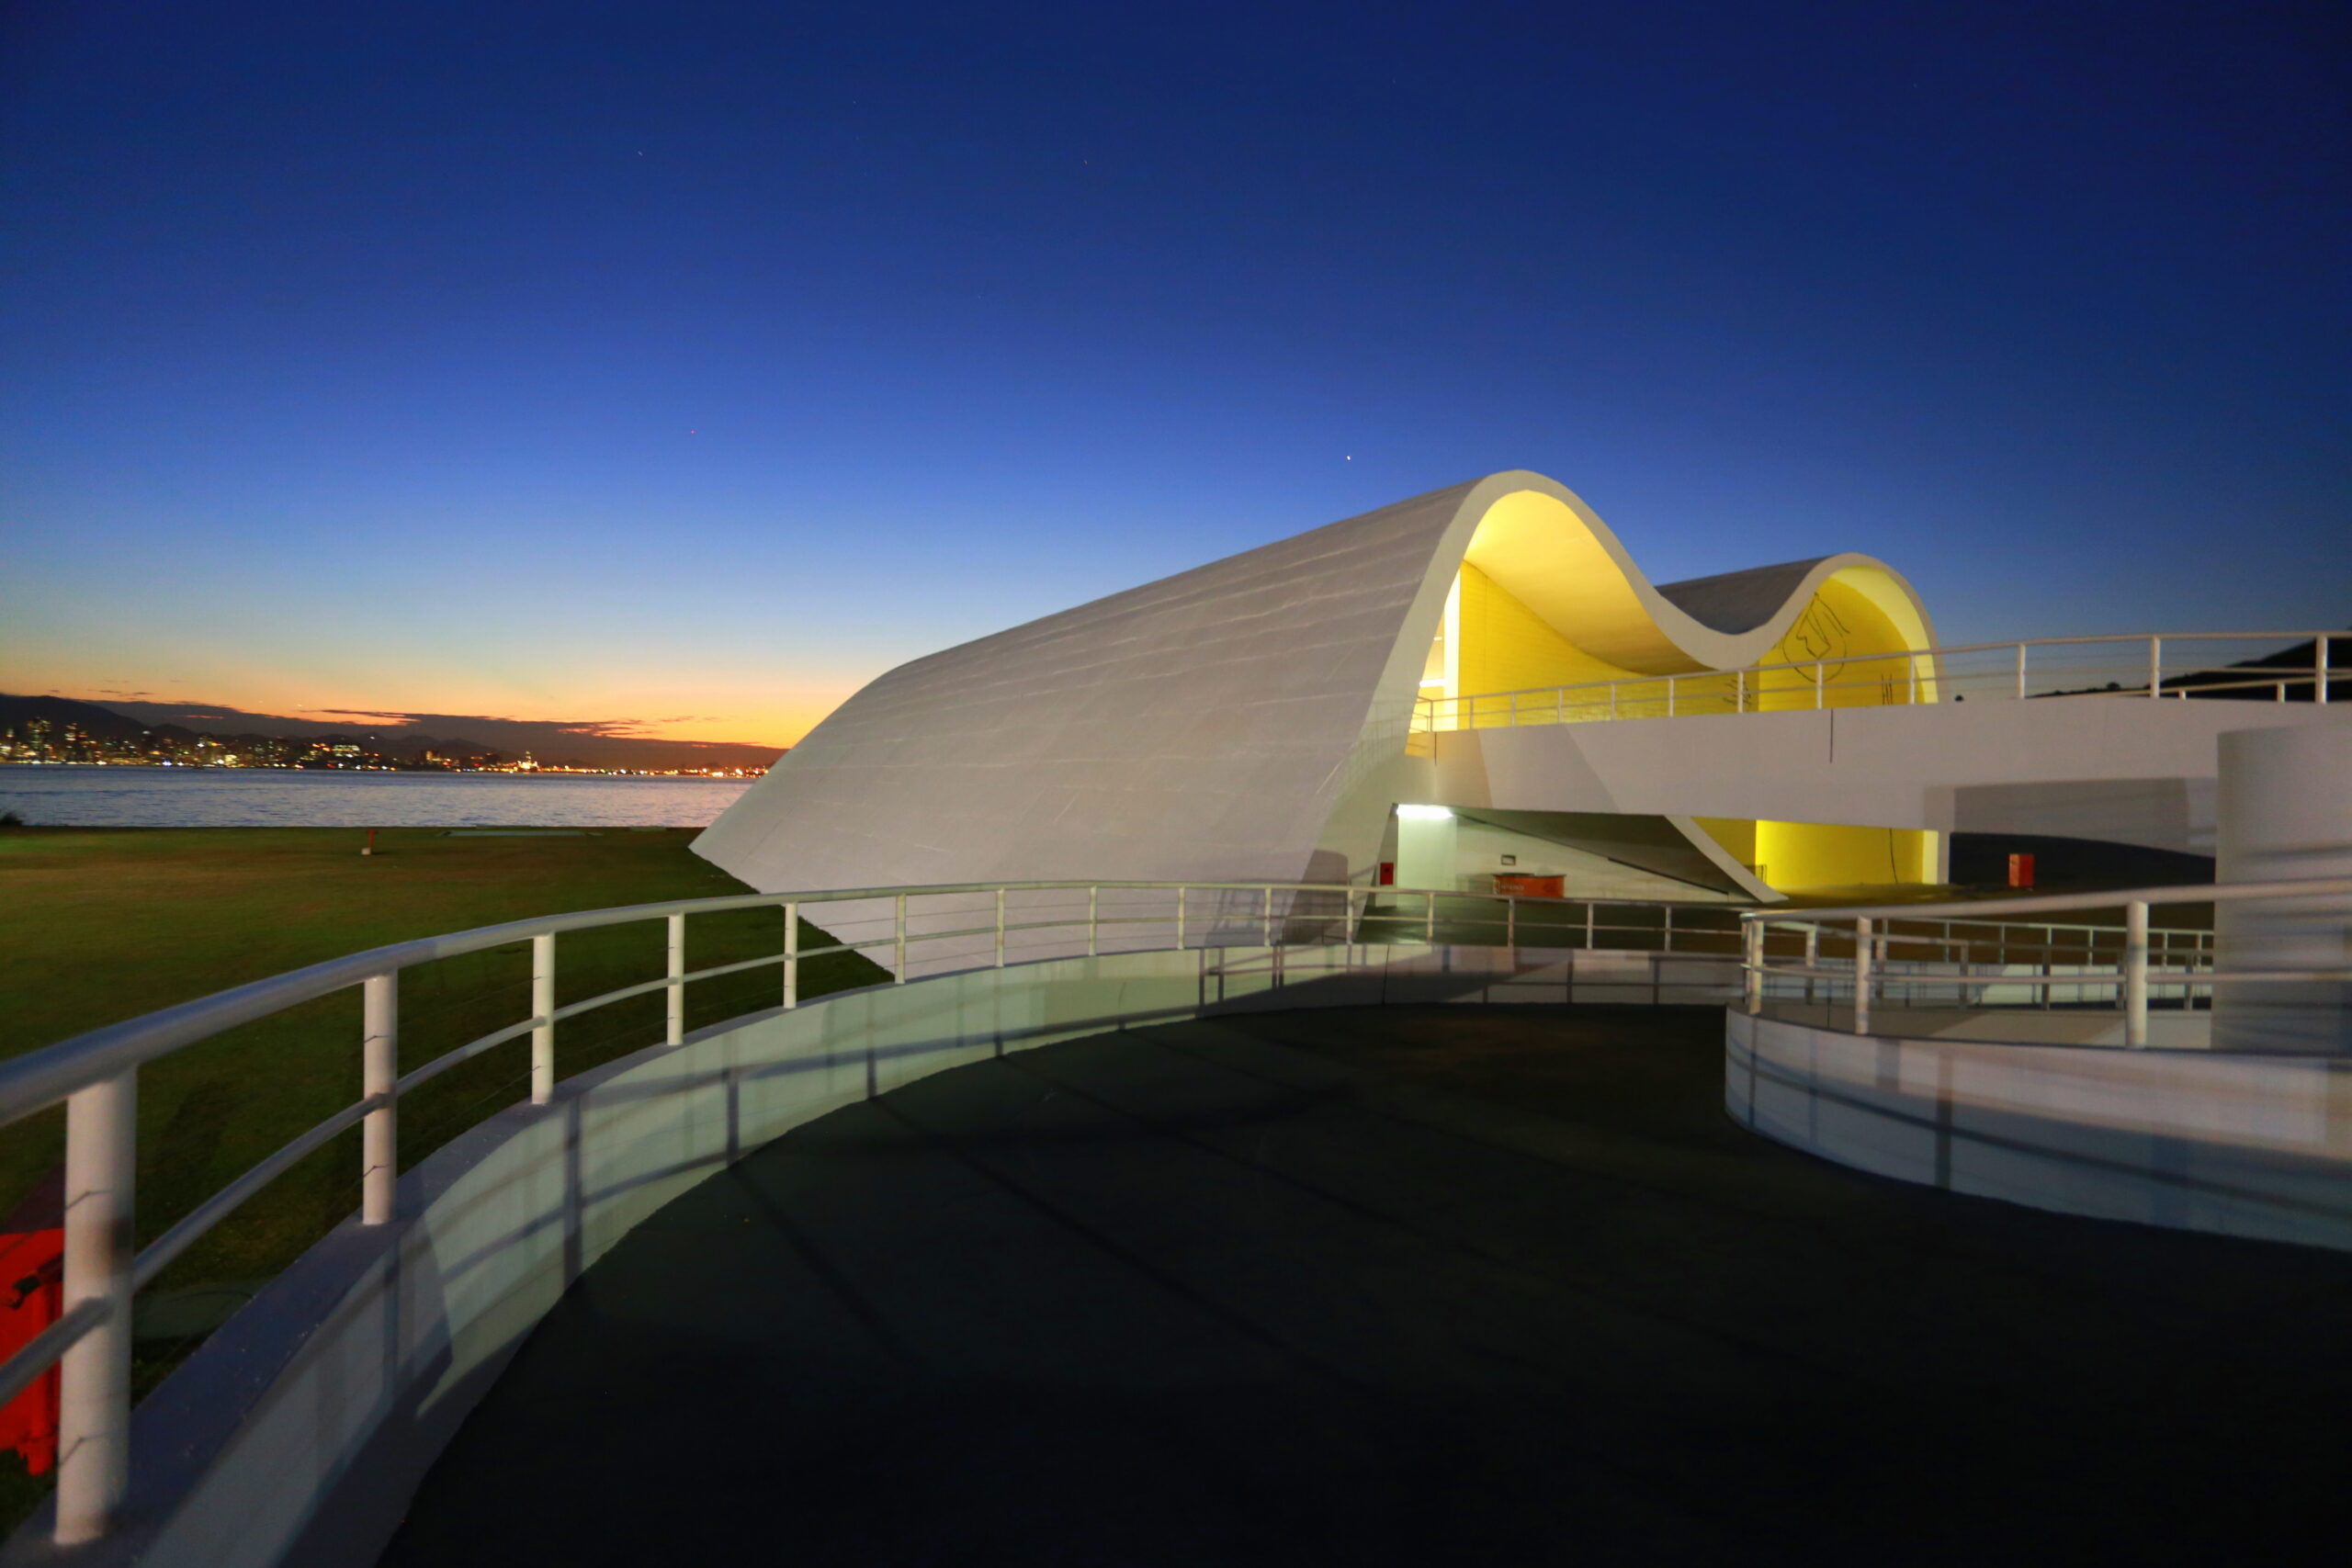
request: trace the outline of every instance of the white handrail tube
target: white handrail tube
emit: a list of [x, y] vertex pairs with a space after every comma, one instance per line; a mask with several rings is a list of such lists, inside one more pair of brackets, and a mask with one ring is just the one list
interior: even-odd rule
[[1743, 932], [1746, 1010], [1752, 1017], [1762, 1012], [1764, 942], [1768, 926], [1762, 921], [1743, 922]]
[[1853, 1032], [1858, 1034], [1869, 1033], [1872, 979], [1872, 920], [1866, 916], [1857, 919], [1854, 976]]
[[381, 1101], [365, 1116], [362, 1125], [362, 1221], [369, 1225], [390, 1223], [395, 1216], [398, 1168], [397, 1128], [398, 1037], [398, 973], [371, 976], [363, 986], [363, 1098]]
[[782, 1006], [788, 1010], [798, 1006], [799, 931], [798, 905], [788, 902], [782, 906], [785, 926], [783, 962], [783, 985]]
[[683, 1044], [684, 1036], [684, 988], [683, 977], [686, 972], [686, 917], [681, 912], [666, 917], [666, 940], [667, 980], [665, 1043], [673, 1047]]
[[82, 1544], [102, 1536], [127, 1492], [129, 1476], [137, 1080], [135, 1069], [82, 1089], [67, 1100], [62, 1294], [66, 1315], [94, 1306], [105, 1315], [62, 1357], [55, 1540], [62, 1547]]
[[[2312, 674], [2281, 678], [2269, 671], [2276, 667], [2239, 662], [2209, 666], [2203, 673], [2249, 672], [2240, 680], [2208, 680], [2177, 689], [2178, 697], [2249, 689], [2277, 689], [2282, 701], [2286, 685], [2312, 682], [2315, 701], [2327, 701], [2329, 633], [2295, 631], [2103, 635], [1895, 650], [1860, 656], [1850, 662], [1877, 670], [1888, 660], [1904, 660], [1908, 703], [1921, 702], [1927, 682], [1941, 682], [1944, 688], [1984, 678], [1990, 671], [1980, 669], [1972, 673], [1952, 670], [1947, 661], [1962, 655], [2014, 652], [2014, 694], [2021, 700], [2030, 696], [2030, 649], [2145, 645], [2145, 687], [2110, 682], [2108, 691], [2161, 697], [2165, 642], [2201, 643], [2312, 640], [2314, 651]], [[1455, 695], [1441, 705], [1428, 698], [1415, 698], [1420, 729], [1478, 728], [1479, 703], [1506, 702], [1513, 726], [1521, 723], [1521, 697], [1550, 694], [1554, 723], [1565, 716], [1569, 691], [1589, 694], [1596, 706], [1608, 688], [1608, 718], [1621, 718], [1616, 680]], [[1767, 674], [1787, 671], [1812, 680], [1815, 708], [1826, 707], [1826, 660], [1768, 662], [1696, 674], [1734, 674], [1736, 713], [1766, 712]], [[1665, 675], [1667, 716], [1675, 716], [1686, 705], [1679, 703], [1679, 676]], [[1892, 679], [1877, 679], [1880, 702], [1896, 701]], [[1859, 679], [1849, 684], [1861, 690], [1871, 683]]]
[[551, 1100], [555, 1079], [556, 933], [551, 931], [534, 936], [532, 954], [533, 1015], [546, 1021], [531, 1031], [531, 1100], [533, 1104], [546, 1104]]
[[2149, 904], [2142, 898], [2127, 902], [2126, 947], [2124, 958], [2125, 980], [2123, 994], [2125, 1015], [2125, 1044], [2135, 1049], [2146, 1046], [2148, 1034], [2149, 967]]

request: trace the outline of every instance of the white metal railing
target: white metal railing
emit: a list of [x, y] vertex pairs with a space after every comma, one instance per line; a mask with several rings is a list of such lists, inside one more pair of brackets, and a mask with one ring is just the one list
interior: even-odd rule
[[[2331, 682], [2352, 682], [2352, 669], [2330, 662], [2330, 640], [2352, 642], [2352, 632], [2186, 633], [2046, 638], [1763, 663], [1730, 670], [1618, 679], [1473, 694], [1419, 696], [1410, 725], [1414, 733], [1631, 718], [2080, 694], [2329, 701]], [[2260, 666], [2225, 654], [2304, 641], [2313, 645], [2309, 666]]]
[[[2321, 918], [2340, 923], [2352, 893], [2352, 877], [2279, 882], [2168, 886], [2086, 895], [2057, 895], [1922, 906], [1902, 905], [1744, 913], [1743, 964], [1747, 1011], [1760, 1014], [1776, 978], [1783, 983], [1783, 994], [1812, 1001], [1816, 984], [1833, 999], [1841, 990], [1849, 998], [1853, 1033], [1870, 1033], [1875, 1003], [1881, 997], [1930, 990], [1980, 993], [1998, 987], [2037, 991], [2045, 1006], [2052, 987], [2111, 991], [2129, 1048], [2146, 1047], [2152, 987], [2177, 987], [2185, 1008], [2218, 986], [2352, 981], [2352, 968], [2217, 967], [2211, 933], [2151, 931], [2150, 909], [2165, 905], [2328, 901]], [[2123, 925], [2062, 927], [2017, 918], [2040, 913], [2103, 908], [2121, 910]], [[1892, 951], [1899, 945], [1928, 949], [1930, 968], [1893, 969]], [[1774, 934], [1782, 936], [1782, 956], [1801, 938], [1794, 963], [1771, 961]], [[2079, 950], [2050, 934], [2061, 930], [2090, 933]], [[1844, 962], [1823, 951], [1825, 935], [1849, 951]], [[2018, 951], [2040, 954], [2025, 962], [2030, 973], [2017, 974]], [[1939, 930], [1896, 930], [1904, 923]]]
[[[833, 953], [887, 954], [896, 984], [908, 981], [910, 948], [944, 948], [943, 971], [1012, 962], [1012, 947], [1046, 943], [1072, 950], [1083, 927], [1085, 953], [1285, 944], [1458, 941], [1464, 927], [1483, 934], [1468, 945], [1589, 947], [1625, 937], [1668, 953], [1711, 945], [1736, 957], [1739, 936], [1725, 907], [1603, 899], [1554, 899], [1498, 893], [1273, 883], [1020, 882], [714, 897], [552, 916], [379, 947], [163, 1010], [0, 1063], [0, 1125], [63, 1102], [66, 1112], [63, 1314], [0, 1366], [0, 1403], [60, 1364], [62, 1387], [55, 1540], [69, 1546], [101, 1537], [129, 1488], [131, 1301], [136, 1292], [271, 1180], [354, 1125], [362, 1129], [360, 1220], [373, 1225], [396, 1218], [400, 1100], [458, 1064], [527, 1035], [531, 1103], [546, 1104], [554, 1093], [560, 1023], [633, 997], [666, 994], [665, 1043], [684, 1043], [687, 985], [773, 965], [781, 969], [778, 1006], [799, 1007], [802, 964]], [[361, 992], [362, 1098], [312, 1126], [196, 1206], [142, 1249], [134, 1247], [138, 1077], [141, 1066], [300, 1004], [355, 987]], [[531, 953], [529, 1014], [400, 1073], [399, 977], [404, 969], [528, 941]], [[568, 933], [653, 919], [666, 923], [664, 975], [560, 1006], [557, 1001], [559, 938]], [[779, 908], [784, 931], [777, 953], [695, 970], [687, 969], [688, 917], [762, 908]], [[811, 907], [880, 902], [891, 908], [886, 930], [803, 950], [799, 918]]]

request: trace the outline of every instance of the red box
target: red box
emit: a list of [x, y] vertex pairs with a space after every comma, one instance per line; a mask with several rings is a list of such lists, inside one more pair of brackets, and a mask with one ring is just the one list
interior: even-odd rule
[[[0, 1234], [0, 1358], [15, 1352], [58, 1319], [62, 1313], [62, 1229], [47, 1228], [27, 1232]], [[59, 1430], [60, 1373], [54, 1363], [0, 1410], [0, 1449], [13, 1448], [23, 1457], [28, 1474], [45, 1474], [55, 1463]]]

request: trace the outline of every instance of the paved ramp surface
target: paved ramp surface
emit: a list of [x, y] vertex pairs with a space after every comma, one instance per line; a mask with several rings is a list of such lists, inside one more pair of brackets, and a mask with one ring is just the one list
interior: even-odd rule
[[1356, 1009], [1197, 1022], [1078, 1041], [947, 1073], [811, 1123], [673, 1202], [587, 1273], [536, 1332], [429, 1478], [385, 1561], [396, 1564], [1106, 1564], [2307, 1560], [2340, 1533], [2352, 1258], [2057, 1216], [1885, 1182], [1804, 1158], [1738, 1130], [1721, 1112], [1721, 1013], [1710, 1009]]

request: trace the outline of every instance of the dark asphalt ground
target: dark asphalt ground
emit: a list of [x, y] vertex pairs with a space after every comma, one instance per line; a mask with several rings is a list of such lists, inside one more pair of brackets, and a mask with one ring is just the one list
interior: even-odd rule
[[403, 1568], [539, 1564], [1385, 1564], [1680, 1562], [1934, 1562], [2343, 1561], [2352, 1444], [2352, 1258], [2052, 1215], [1870, 1179], [1782, 1149], [1739, 1130], [1721, 1111], [1721, 1012], [1702, 1009], [1424, 1007], [1261, 1015], [1080, 1040], [941, 1075], [797, 1131], [675, 1201], [591, 1269], [540, 1326], [430, 1476], [385, 1561]]

